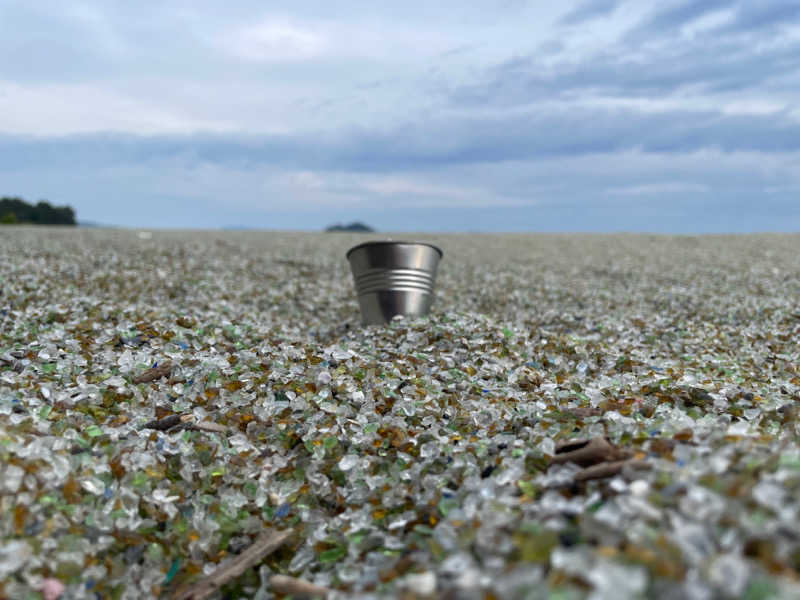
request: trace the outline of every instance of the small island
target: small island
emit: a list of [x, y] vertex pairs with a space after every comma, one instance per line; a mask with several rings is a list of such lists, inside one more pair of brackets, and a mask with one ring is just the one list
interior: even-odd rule
[[327, 232], [345, 232], [366, 233], [370, 233], [375, 231], [373, 228], [363, 223], [357, 221], [349, 224], [336, 224], [328, 226], [325, 230]]

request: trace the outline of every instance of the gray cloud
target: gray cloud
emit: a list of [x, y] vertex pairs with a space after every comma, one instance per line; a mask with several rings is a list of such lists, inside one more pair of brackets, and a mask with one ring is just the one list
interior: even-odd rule
[[[577, 60], [567, 54], [559, 60], [543, 62], [538, 52], [511, 58], [487, 69], [483, 75], [444, 92], [456, 106], [505, 106], [524, 105], [539, 101], [600, 94], [631, 98], [647, 96], [662, 99], [682, 90], [710, 93], [726, 93], [744, 91], [762, 94], [767, 90], [784, 88], [787, 77], [800, 71], [800, 40], [788, 36], [781, 42], [773, 36], [756, 46], [750, 41], [744, 41], [730, 27], [727, 33], [716, 28], [689, 38], [676, 39], [668, 30], [693, 20], [720, 6], [731, 2], [686, 3], [656, 14], [643, 25], [638, 26], [617, 43]], [[744, 10], [736, 17], [737, 29], [767, 27], [775, 23], [773, 11], [768, 19], [761, 13], [754, 14], [752, 23], [742, 15], [751, 14]], [[800, 23], [795, 9], [779, 11], [784, 17], [781, 23], [788, 25], [790, 16]], [[646, 32], [649, 41], [646, 45], [631, 41], [641, 37]], [[788, 83], [791, 93], [797, 93], [796, 78]]]
[[784, 114], [752, 115], [727, 115], [711, 111], [674, 111], [650, 113], [615, 109], [574, 109], [566, 111], [532, 112], [525, 114], [503, 114], [419, 119], [381, 130], [345, 130], [334, 133], [302, 133], [295, 135], [250, 136], [232, 135], [159, 136], [142, 137], [117, 134], [82, 135], [51, 139], [0, 137], [0, 170], [23, 169], [42, 164], [63, 166], [133, 164], [168, 161], [221, 164], [247, 168], [268, 165], [273, 168], [325, 170], [377, 173], [411, 170], [433, 170], [450, 165], [491, 163], [542, 158], [636, 151], [673, 154], [711, 148], [726, 152], [755, 151], [765, 153], [800, 152], [800, 123]]
[[626, 39], [629, 43], [638, 43], [655, 37], [660, 38], [673, 34], [682, 27], [693, 23], [711, 14], [728, 10], [731, 14], [730, 19], [708, 27], [708, 36], [715, 36], [746, 33], [764, 34], [800, 21], [800, 4], [783, 0], [760, 0], [756, 1], [736, 0], [706, 0], [699, 2], [688, 0], [682, 0], [670, 4], [646, 18], [627, 34]]
[[738, 6], [738, 0], [704, 0], [699, 2], [692, 0], [680, 0], [676, 2], [667, 3], [666, 7], [658, 10], [647, 18], [628, 34], [628, 39], [632, 40], [653, 34], [661, 36], [673, 30], [697, 20], [711, 13], [724, 9], [732, 9]]
[[564, 25], [577, 25], [593, 19], [606, 16], [611, 13], [620, 5], [622, 0], [586, 0], [580, 4], [561, 18], [560, 23]]
[[800, 21], [800, 6], [797, 2], [781, 0], [762, 0], [758, 2], [742, 2], [738, 7], [734, 18], [730, 24], [720, 26], [720, 31], [736, 31], [740, 32], [759, 31], [781, 27]]

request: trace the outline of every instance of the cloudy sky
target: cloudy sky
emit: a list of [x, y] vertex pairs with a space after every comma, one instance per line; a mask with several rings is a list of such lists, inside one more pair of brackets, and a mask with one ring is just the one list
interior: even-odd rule
[[625, 0], [376, 2], [210, 0], [117, 2], [1, 0], [0, 17], [0, 194], [73, 205], [81, 220], [135, 227], [245, 227], [316, 230], [337, 221], [362, 220], [384, 231], [642, 231], [665, 232], [800, 231], [800, 0]]

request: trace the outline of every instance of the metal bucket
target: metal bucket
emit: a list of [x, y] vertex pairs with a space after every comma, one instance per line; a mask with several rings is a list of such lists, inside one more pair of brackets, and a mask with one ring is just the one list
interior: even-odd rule
[[443, 255], [442, 250], [432, 244], [413, 242], [391, 241], [374, 241], [360, 244], [350, 249], [346, 256], [351, 266], [362, 317], [364, 325], [388, 323], [394, 316], [422, 316], [428, 314], [434, 298], [434, 287], [437, 266]]

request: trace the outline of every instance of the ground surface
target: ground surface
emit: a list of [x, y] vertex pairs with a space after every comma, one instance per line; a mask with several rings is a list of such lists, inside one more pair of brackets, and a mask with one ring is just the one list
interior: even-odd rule
[[[798, 415], [800, 404], [800, 236], [692, 237], [537, 235], [424, 237], [444, 248], [432, 317], [363, 330], [344, 252], [367, 237], [347, 234], [203, 233], [6, 227], [0, 233], [0, 597], [26, 598], [67, 598], [172, 596], [246, 550], [265, 528], [294, 529], [294, 537], [220, 590], [229, 597], [273, 597], [270, 576], [284, 573], [344, 592], [386, 596], [474, 598], [797, 598], [800, 593], [800, 457]], [[564, 442], [589, 437], [600, 454], [579, 458], [588, 447]]]

